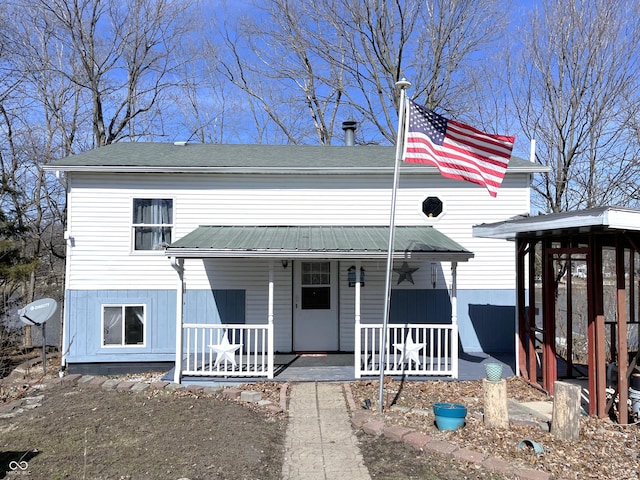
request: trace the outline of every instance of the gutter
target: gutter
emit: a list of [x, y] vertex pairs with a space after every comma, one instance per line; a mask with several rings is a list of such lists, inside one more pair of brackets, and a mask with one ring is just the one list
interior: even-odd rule
[[[171, 258], [246, 258], [279, 259], [301, 258], [316, 259], [383, 259], [387, 257], [387, 251], [312, 251], [290, 250], [258, 251], [247, 250], [180, 248], [167, 248], [164, 253]], [[393, 255], [394, 259], [410, 259], [448, 261], [467, 261], [475, 256], [472, 252], [454, 252], [448, 251], [426, 252], [415, 252], [397, 251]]]

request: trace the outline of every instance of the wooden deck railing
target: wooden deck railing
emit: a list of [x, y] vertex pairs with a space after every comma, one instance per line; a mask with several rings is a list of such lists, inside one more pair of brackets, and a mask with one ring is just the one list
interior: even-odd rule
[[274, 373], [273, 359], [274, 355], [273, 340], [273, 325], [263, 325], [203, 324], [185, 323], [183, 327], [184, 355], [181, 374], [191, 376], [226, 377], [265, 377], [272, 380]]
[[[385, 375], [430, 376], [450, 376], [454, 378], [458, 378], [458, 333], [456, 324], [394, 324], [388, 325], [385, 349], [381, 348], [383, 326], [379, 324], [360, 324], [356, 323], [355, 350], [355, 378], [380, 374], [381, 363]], [[381, 361], [380, 351], [384, 352]]]
[[[456, 324], [391, 324], [387, 328], [386, 348], [382, 349], [382, 324], [361, 324], [356, 326], [356, 342], [354, 355], [355, 377], [379, 375], [381, 364], [385, 375], [430, 376], [443, 376], [458, 377], [458, 333]], [[192, 324], [186, 323], [182, 325], [184, 346], [181, 376], [231, 377], [264, 377], [270, 379], [274, 378], [274, 358], [273, 325]]]

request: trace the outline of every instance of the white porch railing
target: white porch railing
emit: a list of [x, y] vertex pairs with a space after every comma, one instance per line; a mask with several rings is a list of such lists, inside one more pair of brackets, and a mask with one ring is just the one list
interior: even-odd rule
[[264, 377], [272, 379], [274, 372], [273, 325], [221, 324], [204, 324], [184, 323], [183, 328], [184, 349], [181, 374], [191, 376], [226, 377]]
[[[382, 324], [360, 324], [356, 323], [355, 374], [356, 378], [364, 376], [379, 375], [382, 363], [385, 375], [442, 376], [458, 377], [458, 335], [457, 324], [394, 324], [388, 325], [386, 340], [386, 348], [381, 349], [383, 328]], [[380, 351], [384, 351], [383, 356], [381, 363]]]

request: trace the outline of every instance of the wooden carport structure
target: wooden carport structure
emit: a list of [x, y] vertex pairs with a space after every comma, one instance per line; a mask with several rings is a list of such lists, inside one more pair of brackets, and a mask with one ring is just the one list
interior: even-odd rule
[[[566, 344], [566, 377], [573, 377], [574, 331], [578, 309], [585, 311], [580, 299], [573, 298], [576, 282], [581, 284], [582, 297], [586, 296], [586, 329], [589, 413], [602, 418], [609, 414], [616, 395], [607, 398], [607, 378], [612, 379], [618, 401], [618, 423], [629, 423], [628, 397], [629, 381], [638, 360], [638, 345], [628, 345], [630, 326], [638, 337], [638, 273], [640, 241], [640, 210], [612, 207], [604, 207], [580, 211], [534, 216], [523, 216], [496, 223], [473, 226], [473, 235], [479, 237], [516, 240], [517, 333], [516, 346], [517, 369], [526, 380], [553, 395], [555, 382], [558, 378], [558, 343]], [[563, 299], [566, 314], [558, 315]], [[565, 319], [567, 332], [560, 330]], [[536, 301], [536, 289], [542, 294]], [[561, 287], [566, 294], [558, 295]]]

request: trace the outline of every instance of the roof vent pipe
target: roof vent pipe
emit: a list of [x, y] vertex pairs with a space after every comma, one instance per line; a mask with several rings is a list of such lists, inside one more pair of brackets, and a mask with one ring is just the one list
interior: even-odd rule
[[355, 146], [355, 134], [357, 127], [357, 122], [353, 120], [349, 120], [342, 123], [342, 128], [345, 132], [344, 137], [345, 146]]

